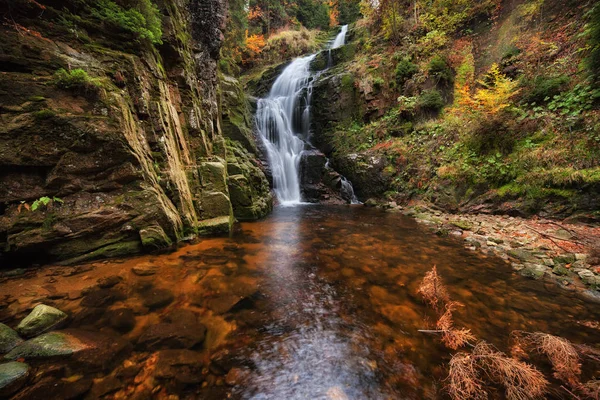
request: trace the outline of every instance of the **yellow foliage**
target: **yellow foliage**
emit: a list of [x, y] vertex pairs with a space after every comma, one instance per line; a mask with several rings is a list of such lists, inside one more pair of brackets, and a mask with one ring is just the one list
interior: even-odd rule
[[454, 110], [455, 113], [464, 114], [483, 114], [489, 116], [494, 116], [503, 111], [511, 105], [510, 100], [514, 95], [518, 93], [518, 83], [503, 75], [500, 70], [497, 64], [493, 64], [490, 69], [487, 75], [489, 80], [477, 82], [483, 87], [478, 89], [472, 97], [468, 81], [463, 85], [456, 88], [457, 106]]

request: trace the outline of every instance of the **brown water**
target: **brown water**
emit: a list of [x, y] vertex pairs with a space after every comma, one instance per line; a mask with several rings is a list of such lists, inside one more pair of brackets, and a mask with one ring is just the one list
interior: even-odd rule
[[[452, 298], [466, 305], [455, 314], [456, 326], [471, 328], [474, 334], [506, 351], [511, 330], [541, 331], [565, 337], [577, 343], [600, 344], [600, 331], [586, 326], [586, 321], [599, 321], [599, 308], [552, 284], [526, 279], [513, 273], [509, 265], [497, 258], [486, 258], [463, 248], [460, 239], [440, 238], [424, 230], [409, 218], [363, 207], [302, 206], [278, 208], [264, 221], [241, 224], [231, 238], [211, 238], [166, 255], [147, 256], [95, 265], [69, 277], [64, 268], [42, 269], [34, 276], [2, 284], [17, 300], [9, 308], [14, 314], [8, 325], [14, 325], [28, 307], [48, 294], [53, 300], [45, 300], [73, 315], [69, 326], [111, 332], [102, 316], [109, 309], [128, 307], [135, 313], [135, 328], [119, 335], [134, 345], [133, 350], [102, 371], [67, 371], [56, 379], [69, 380], [69, 373], [99, 377], [118, 375], [119, 386], [106, 396], [117, 398], [165, 398], [174, 394], [184, 398], [223, 399], [419, 399], [444, 397], [440, 392], [450, 354], [435, 337], [417, 332], [430, 327], [434, 317], [415, 292], [424, 274], [436, 264], [447, 285]], [[190, 318], [188, 314], [175, 313], [182, 309], [194, 311], [208, 330], [204, 343], [193, 349], [204, 357], [203, 368], [184, 383], [165, 374], [152, 378], [152, 351], [139, 347], [138, 339], [148, 327], [165, 320]], [[94, 285], [97, 277], [120, 275], [124, 280], [110, 290], [120, 290], [123, 296], [98, 305], [72, 295], [61, 298], [61, 292], [75, 292]], [[149, 287], [171, 290], [175, 298], [169, 305], [152, 310], [143, 304]], [[159, 265], [157, 275], [137, 276], [130, 271], [136, 265]], [[143, 366], [137, 376], [125, 377], [119, 371], [131, 363]], [[34, 367], [42, 371], [50, 364], [39, 361]], [[47, 283], [50, 274], [61, 275]]]

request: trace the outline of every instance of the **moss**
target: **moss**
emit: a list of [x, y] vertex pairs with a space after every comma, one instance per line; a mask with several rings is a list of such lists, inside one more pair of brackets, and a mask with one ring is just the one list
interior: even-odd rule
[[349, 92], [353, 92], [354, 90], [354, 78], [349, 74], [343, 74], [341, 78], [341, 85], [343, 90]]
[[47, 109], [42, 109], [44, 110], [40, 110], [33, 113], [34, 118], [38, 120], [44, 120], [49, 119], [55, 116], [56, 114], [53, 110]]

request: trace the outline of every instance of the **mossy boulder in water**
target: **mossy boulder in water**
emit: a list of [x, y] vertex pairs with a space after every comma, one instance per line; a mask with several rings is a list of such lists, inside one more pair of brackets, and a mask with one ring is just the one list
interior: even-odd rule
[[167, 236], [163, 229], [158, 225], [155, 225], [139, 230], [140, 237], [142, 244], [145, 248], [155, 249], [159, 249], [169, 247], [172, 243], [171, 239]]
[[16, 332], [5, 324], [0, 323], [0, 353], [7, 353], [23, 341]]
[[16, 329], [19, 334], [25, 337], [32, 337], [57, 327], [67, 318], [67, 314], [53, 307], [42, 304], [40, 304], [33, 309], [31, 313], [20, 322]]
[[21, 344], [4, 356], [7, 360], [44, 358], [59, 356], [68, 356], [87, 348], [88, 346], [77, 338], [64, 332], [57, 331], [43, 334], [35, 338], [29, 340]]
[[0, 397], [8, 396], [17, 391], [24, 384], [29, 372], [29, 367], [27, 364], [20, 362], [7, 362], [9, 363], [0, 364]]

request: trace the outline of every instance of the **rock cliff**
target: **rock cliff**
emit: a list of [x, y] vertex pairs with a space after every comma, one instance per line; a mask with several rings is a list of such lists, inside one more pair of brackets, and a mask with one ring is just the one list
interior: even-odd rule
[[[270, 210], [271, 200], [268, 185], [260, 168], [232, 179], [227, 172], [235, 165], [251, 163], [256, 152], [248, 120], [237, 120], [232, 124], [231, 112], [222, 114], [220, 83], [217, 65], [225, 24], [225, 6], [221, 0], [131, 1], [46, 1], [18, 0], [0, 3], [0, 14], [5, 22], [0, 28], [0, 165], [0, 265], [5, 266], [60, 260], [71, 261], [120, 255], [168, 246], [187, 237], [230, 230], [236, 214], [245, 219], [260, 217]], [[241, 209], [229, 199], [231, 187], [251, 194]], [[234, 124], [243, 125], [245, 137], [235, 137]], [[222, 125], [233, 135], [227, 146]], [[238, 152], [227, 152], [232, 146], [241, 148]]]

